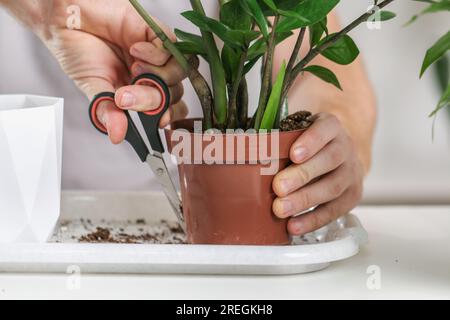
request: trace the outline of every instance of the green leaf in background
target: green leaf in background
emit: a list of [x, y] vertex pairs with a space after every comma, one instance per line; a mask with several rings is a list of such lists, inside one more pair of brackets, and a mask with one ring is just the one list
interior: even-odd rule
[[[379, 15], [379, 21], [387, 21], [395, 18], [396, 16], [397, 15], [393, 12], [383, 10], [378, 13]], [[374, 21], [370, 19], [373, 19], [373, 16], [369, 18], [369, 20], [370, 21]], [[377, 12], [376, 14], [373, 15], [377, 15]]]
[[430, 115], [430, 117], [432, 117], [436, 115], [441, 109], [448, 107], [450, 107], [450, 83], [442, 96], [436, 108]]
[[220, 21], [232, 29], [237, 30], [250, 30], [252, 25], [252, 21], [251, 17], [246, 12], [242, 10], [241, 0], [231, 0], [222, 6], [220, 13]]
[[267, 40], [269, 33], [269, 28], [267, 20], [262, 10], [257, 1], [258, 0], [238, 0], [241, 2], [241, 6], [244, 11], [254, 18], [256, 23], [261, 31], [265, 39], [266, 37]]
[[279, 108], [284, 80], [286, 72], [286, 64], [284, 61], [279, 72], [276, 80], [273, 86], [263, 118], [261, 124], [260, 129], [270, 130], [275, 127], [275, 121], [278, 115]]
[[423, 2], [431, 4], [417, 15], [415, 15], [405, 24], [408, 25], [414, 22], [421, 16], [426, 14], [433, 13], [441, 11], [450, 11], [450, 0], [420, 0], [413, 0], [417, 2]]
[[277, 30], [281, 32], [284, 31], [289, 31], [314, 24], [324, 19], [335, 7], [340, 1], [338, 0], [304, 0], [299, 3], [293, 10], [299, 15], [304, 18], [307, 19], [308, 23], [293, 17], [289, 17], [282, 19], [278, 26]]
[[[345, 35], [338, 40], [338, 41], [328, 48], [322, 52], [322, 55], [328, 59], [341, 65], [347, 65], [353, 62], [357, 58], [359, 54], [359, 50], [355, 43], [349, 35]], [[321, 41], [325, 41], [334, 35], [332, 34], [325, 38]]]
[[430, 65], [434, 63], [444, 55], [450, 48], [450, 31], [449, 31], [436, 42], [427, 52], [424, 59], [421, 70], [420, 75], [421, 78]]
[[342, 88], [337, 77], [336, 76], [332, 71], [324, 67], [316, 65], [312, 65], [307, 67], [303, 69], [303, 71], [312, 73], [313, 74], [324, 81], [333, 85], [339, 89], [342, 90]]
[[446, 91], [447, 85], [450, 81], [450, 55], [445, 55], [435, 63], [434, 67], [436, 75], [436, 79], [439, 86], [442, 92]]

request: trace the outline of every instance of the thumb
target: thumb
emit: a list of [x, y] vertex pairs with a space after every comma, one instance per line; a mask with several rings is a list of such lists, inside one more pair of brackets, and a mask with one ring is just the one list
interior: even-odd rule
[[[101, 124], [106, 128], [110, 139], [113, 144], [119, 144], [124, 141], [128, 127], [128, 121], [124, 112], [116, 106], [114, 102], [110, 101], [101, 101], [96, 110], [96, 115]], [[94, 97], [94, 96], [102, 92], [115, 92], [113, 85], [104, 79], [90, 78], [83, 81], [84, 83], [80, 85], [81, 90], [85, 92], [85, 93], [91, 101]]]

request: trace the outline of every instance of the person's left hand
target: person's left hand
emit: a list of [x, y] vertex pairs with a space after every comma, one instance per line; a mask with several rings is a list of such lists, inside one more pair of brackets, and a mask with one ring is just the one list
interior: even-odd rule
[[[290, 158], [294, 164], [279, 173], [274, 179], [273, 188], [278, 197], [273, 204], [273, 212], [280, 218], [290, 218], [288, 229], [292, 235], [303, 235], [323, 227], [355, 207], [362, 197], [364, 171], [362, 163], [359, 159], [353, 142], [337, 118], [329, 113], [321, 113], [311, 127], [305, 131], [293, 145], [290, 152]], [[297, 214], [317, 206], [317, 209], [301, 215]]]

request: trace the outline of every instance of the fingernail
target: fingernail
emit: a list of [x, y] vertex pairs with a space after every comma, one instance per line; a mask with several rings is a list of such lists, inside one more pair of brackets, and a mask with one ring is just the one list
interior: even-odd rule
[[287, 179], [282, 179], [280, 182], [280, 186], [282, 190], [282, 192], [286, 194], [290, 192], [292, 188], [292, 184], [291, 180]]
[[128, 92], [124, 92], [121, 99], [121, 107], [126, 109], [130, 108], [135, 105], [136, 99], [134, 95]]
[[304, 161], [307, 155], [307, 152], [305, 148], [303, 147], [296, 147], [294, 150], [293, 154], [294, 158], [294, 161], [299, 162]]
[[281, 200], [282, 207], [283, 211], [283, 214], [286, 215], [290, 213], [293, 209], [293, 205], [291, 201], [289, 200]]

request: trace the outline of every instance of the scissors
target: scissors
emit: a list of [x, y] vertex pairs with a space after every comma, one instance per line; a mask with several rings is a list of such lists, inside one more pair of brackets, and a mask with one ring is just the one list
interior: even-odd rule
[[[159, 124], [162, 116], [168, 109], [170, 105], [170, 92], [168, 86], [161, 78], [154, 74], [148, 73], [139, 76], [132, 81], [132, 85], [144, 85], [154, 87], [161, 93], [162, 99], [162, 103], [157, 109], [145, 112], [138, 112], [139, 117], [151, 147], [151, 151], [149, 150], [130, 115], [129, 111], [124, 111], [128, 121], [128, 128], [125, 139], [133, 148], [143, 163], [147, 163], [157, 178], [170, 204], [180, 223], [184, 226], [184, 219], [182, 211], [181, 200], [170, 176], [165, 162], [163, 156], [165, 150], [159, 132]], [[89, 111], [90, 119], [95, 128], [103, 134], [108, 135], [107, 130], [98, 119], [96, 111], [100, 103], [104, 101], [108, 101], [115, 102], [115, 93], [111, 92], [102, 92], [95, 96], [90, 105]]]

